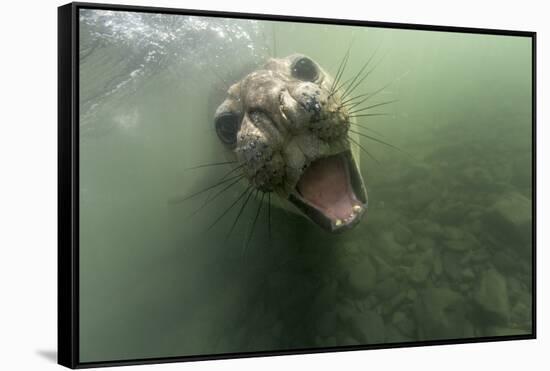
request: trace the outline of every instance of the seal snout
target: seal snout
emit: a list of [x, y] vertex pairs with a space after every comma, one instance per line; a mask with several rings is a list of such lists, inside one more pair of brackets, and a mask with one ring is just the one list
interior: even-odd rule
[[321, 120], [322, 112], [326, 104], [328, 97], [328, 92], [322, 90], [317, 84], [309, 82], [303, 82], [296, 87], [292, 94], [295, 100], [300, 104], [301, 108], [307, 112], [310, 116], [310, 121]]

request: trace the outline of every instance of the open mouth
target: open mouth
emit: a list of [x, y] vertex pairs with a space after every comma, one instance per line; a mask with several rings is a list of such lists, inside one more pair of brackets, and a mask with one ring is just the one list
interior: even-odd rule
[[293, 193], [289, 196], [289, 200], [313, 221], [325, 229], [332, 232], [339, 232], [352, 227], [361, 219], [367, 208], [367, 196], [362, 178], [350, 151], [346, 151], [338, 154], [317, 159], [310, 164], [303, 173]]

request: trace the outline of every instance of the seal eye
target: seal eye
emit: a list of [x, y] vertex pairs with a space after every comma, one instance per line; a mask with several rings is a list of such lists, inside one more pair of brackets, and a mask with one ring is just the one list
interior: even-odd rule
[[215, 121], [216, 132], [218, 136], [223, 143], [227, 145], [235, 145], [237, 138], [237, 133], [239, 126], [239, 119], [240, 115], [236, 113], [230, 112], [226, 112], [217, 117]]
[[310, 59], [306, 57], [302, 57], [295, 61], [293, 65], [291, 70], [294, 77], [304, 81], [312, 81], [316, 80], [318, 75], [318, 71], [316, 66], [314, 62]]

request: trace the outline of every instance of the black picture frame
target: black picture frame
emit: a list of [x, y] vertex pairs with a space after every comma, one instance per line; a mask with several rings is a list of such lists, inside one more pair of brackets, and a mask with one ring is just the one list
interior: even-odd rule
[[[390, 348], [532, 339], [536, 339], [536, 154], [536, 32], [493, 29], [442, 26], [365, 21], [360, 20], [336, 19], [230, 12], [90, 3], [71, 3], [58, 7], [58, 363], [69, 368], [82, 368], [106, 366], [131, 365], [266, 356]], [[78, 100], [79, 82], [79, 30], [78, 13], [79, 9], [94, 9], [232, 18], [357, 26], [496, 35], [517, 36], [531, 39], [532, 51], [532, 200], [532, 218], [533, 222], [532, 235], [533, 248], [532, 257], [532, 333], [524, 335], [419, 341], [411, 343], [394, 343], [375, 345], [341, 346], [326, 348], [314, 348], [227, 354], [219, 354], [173, 357], [167, 358], [125, 359], [94, 362], [80, 362], [79, 357], [79, 141], [79, 104]]]

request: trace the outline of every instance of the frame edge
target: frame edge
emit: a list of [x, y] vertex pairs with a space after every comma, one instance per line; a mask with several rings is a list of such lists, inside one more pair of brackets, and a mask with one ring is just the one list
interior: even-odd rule
[[[385, 349], [437, 345], [451, 345], [513, 340], [529, 340], [537, 338], [536, 321], [536, 143], [536, 31], [515, 31], [466, 27], [408, 24], [359, 20], [337, 19], [231, 12], [208, 10], [196, 10], [126, 5], [78, 2], [74, 2], [58, 7], [58, 364], [74, 369], [81, 368], [149, 364], [255, 357], [309, 354], [355, 350]], [[208, 355], [167, 357], [146, 359], [112, 360], [93, 362], [79, 362], [78, 235], [78, 71], [78, 52], [77, 13], [79, 8], [104, 9], [126, 11], [149, 12], [153, 11], [167, 13], [221, 17], [319, 23], [433, 31], [457, 32], [527, 37], [532, 38], [533, 118], [532, 122], [533, 134], [533, 236], [533, 325], [531, 334], [469, 339], [456, 339], [438, 340], [410, 343], [384, 344], [382, 346], [330, 348], [298, 349], [287, 351], [267, 351], [263, 352]]]
[[58, 7], [58, 108], [58, 253], [58, 268], [57, 287], [58, 291], [57, 340], [58, 353], [56, 363], [74, 369], [78, 364], [78, 317], [74, 314], [78, 313], [78, 301], [76, 293], [76, 278], [77, 266], [74, 221], [75, 200], [73, 196], [75, 174], [74, 159], [74, 148], [75, 128], [74, 124], [75, 104], [75, 63], [76, 43], [74, 30], [75, 14], [75, 5], [71, 3]]

